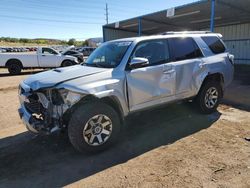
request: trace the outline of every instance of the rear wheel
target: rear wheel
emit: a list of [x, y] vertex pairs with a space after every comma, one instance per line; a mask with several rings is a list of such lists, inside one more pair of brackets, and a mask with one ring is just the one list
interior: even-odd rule
[[8, 70], [11, 75], [17, 75], [21, 73], [22, 67], [19, 63], [14, 62], [10, 62], [7, 67], [8, 67]]
[[116, 140], [120, 132], [121, 126], [118, 116], [117, 112], [113, 108], [106, 104], [98, 102], [91, 103], [86, 103], [78, 107], [73, 113], [68, 126], [68, 133], [70, 141], [75, 148], [76, 149], [81, 152], [87, 151], [90, 152], [96, 152], [101, 151], [107, 148], [113, 144]]
[[220, 101], [222, 97], [222, 88], [220, 83], [218, 82], [212, 81], [214, 82], [206, 82], [202, 87], [197, 97], [196, 98], [196, 102], [198, 106], [202, 113], [208, 114], [212, 113], [216, 111]]

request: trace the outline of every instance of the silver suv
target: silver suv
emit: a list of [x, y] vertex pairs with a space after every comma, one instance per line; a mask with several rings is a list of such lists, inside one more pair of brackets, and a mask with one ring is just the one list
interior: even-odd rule
[[114, 143], [119, 136], [125, 117], [134, 112], [172, 102], [187, 99], [192, 99], [203, 113], [211, 113], [215, 111], [223, 95], [224, 88], [233, 80], [233, 55], [229, 54], [219, 34], [204, 32], [187, 32], [185, 33], [166, 33], [161, 35], [123, 39], [107, 42], [95, 50], [84, 64], [65, 68], [59, 68], [30, 76], [20, 84], [19, 95], [21, 106], [19, 110], [20, 116], [29, 130], [35, 133], [51, 133], [60, 129], [66, 129], [72, 144], [77, 150], [94, 152], [102, 150]]

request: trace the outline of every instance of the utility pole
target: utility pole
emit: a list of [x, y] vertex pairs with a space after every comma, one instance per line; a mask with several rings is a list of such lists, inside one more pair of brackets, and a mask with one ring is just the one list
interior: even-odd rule
[[215, 0], [211, 0], [211, 11], [210, 26], [210, 31], [213, 32], [214, 32], [214, 25], [215, 11]]
[[108, 18], [109, 15], [108, 10], [108, 4], [106, 2], [106, 9], [105, 7], [106, 14], [105, 12], [106, 19], [106, 23], [107, 25], [109, 21]]

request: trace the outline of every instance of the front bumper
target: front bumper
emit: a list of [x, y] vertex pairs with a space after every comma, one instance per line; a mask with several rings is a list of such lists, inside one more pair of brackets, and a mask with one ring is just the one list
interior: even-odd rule
[[19, 94], [20, 108], [18, 110], [19, 115], [28, 130], [34, 133], [39, 133], [40, 127], [42, 127], [42, 122], [34, 118], [31, 113], [29, 113], [24, 104], [25, 102], [29, 102], [28, 96], [30, 95], [30, 88], [26, 85], [23, 83], [21, 83], [19, 89]]
[[26, 126], [26, 128], [30, 131], [34, 133], [38, 133], [39, 131], [37, 130], [35, 125], [37, 125], [37, 123], [35, 123], [36, 121], [31, 115], [25, 108], [22, 104], [21, 106], [22, 107], [18, 109], [18, 111], [19, 115], [23, 122]]

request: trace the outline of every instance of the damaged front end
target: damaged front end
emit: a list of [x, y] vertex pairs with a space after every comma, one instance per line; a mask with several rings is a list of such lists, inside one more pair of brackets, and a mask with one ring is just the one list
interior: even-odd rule
[[21, 118], [26, 125], [27, 129], [35, 133], [42, 133], [49, 134], [55, 131], [66, 127], [64, 116], [64, 114], [70, 110], [72, 106], [81, 100], [84, 95], [64, 89], [51, 88], [41, 89], [34, 91], [26, 85], [22, 83], [19, 88], [19, 98], [21, 106], [18, 111]]

